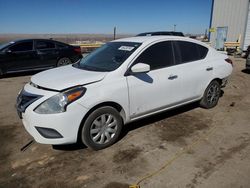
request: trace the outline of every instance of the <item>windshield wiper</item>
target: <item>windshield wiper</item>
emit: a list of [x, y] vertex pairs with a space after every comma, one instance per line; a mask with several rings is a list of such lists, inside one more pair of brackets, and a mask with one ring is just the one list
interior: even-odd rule
[[74, 67], [85, 70], [94, 71], [103, 72], [112, 71], [110, 70], [109, 70], [101, 68], [94, 67], [86, 65], [80, 65], [80, 62], [75, 64], [74, 63]]

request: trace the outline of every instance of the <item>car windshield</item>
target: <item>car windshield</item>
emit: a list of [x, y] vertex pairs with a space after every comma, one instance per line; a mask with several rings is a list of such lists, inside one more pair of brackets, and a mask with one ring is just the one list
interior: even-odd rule
[[128, 42], [109, 42], [97, 49], [77, 63], [73, 65], [75, 67], [86, 70], [95, 71], [102, 71], [107, 72], [112, 71], [116, 69], [134, 52], [141, 44], [142, 43]]

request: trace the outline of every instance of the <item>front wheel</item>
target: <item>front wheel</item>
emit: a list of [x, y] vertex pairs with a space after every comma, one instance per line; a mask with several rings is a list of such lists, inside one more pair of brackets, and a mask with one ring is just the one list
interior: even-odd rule
[[200, 102], [200, 106], [207, 109], [215, 107], [217, 104], [221, 94], [221, 87], [219, 82], [215, 80], [213, 80], [208, 86], [205, 91], [203, 97]]
[[83, 125], [81, 133], [81, 139], [84, 144], [90, 148], [97, 150], [103, 149], [110, 146], [116, 142], [118, 140], [123, 124], [122, 118], [117, 110], [112, 107], [102, 107], [97, 109], [90, 114], [87, 118]]

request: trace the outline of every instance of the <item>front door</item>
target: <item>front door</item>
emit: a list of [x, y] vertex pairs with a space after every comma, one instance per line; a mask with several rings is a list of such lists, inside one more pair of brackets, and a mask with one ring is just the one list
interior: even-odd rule
[[216, 45], [216, 49], [219, 50], [224, 50], [224, 43], [226, 42], [227, 36], [228, 27], [217, 27], [217, 32]]
[[155, 44], [149, 47], [143, 52], [139, 56], [132, 65], [139, 63], [144, 63], [150, 65], [150, 72], [146, 73], [130, 74], [127, 78], [127, 82], [129, 90], [130, 110], [130, 115], [131, 119], [162, 109], [177, 103], [180, 99], [181, 86], [181, 81], [176, 73], [178, 71], [174, 65], [173, 51], [172, 42], [168, 41], [164, 41]]
[[6, 72], [13, 72], [25, 70], [30, 69], [32, 69], [35, 65], [37, 61], [37, 58], [36, 53], [33, 47], [33, 40], [29, 40], [31, 41], [20, 42], [18, 43], [13, 45], [7, 49], [6, 48], [5, 55], [5, 63], [4, 61]]

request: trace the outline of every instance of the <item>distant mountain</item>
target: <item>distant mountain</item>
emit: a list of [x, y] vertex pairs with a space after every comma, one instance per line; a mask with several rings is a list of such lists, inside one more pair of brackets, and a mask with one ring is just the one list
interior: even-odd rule
[[[56, 40], [67, 43], [74, 43], [77, 41], [85, 41], [90, 43], [101, 42], [107, 42], [113, 40], [113, 35], [109, 34], [0, 34], [0, 43], [3, 43], [19, 39], [36, 38], [40, 38], [51, 39], [49, 38]], [[117, 34], [116, 36], [117, 40], [119, 38], [124, 38], [129, 37], [134, 35], [124, 34]]]

